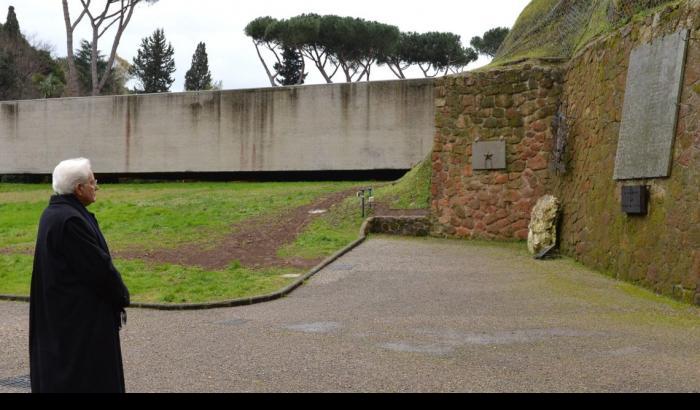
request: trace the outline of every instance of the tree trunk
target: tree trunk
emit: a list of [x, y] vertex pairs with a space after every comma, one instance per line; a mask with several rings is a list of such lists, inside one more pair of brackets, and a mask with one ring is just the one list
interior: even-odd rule
[[[325, 60], [322, 64], [321, 60], [323, 56], [322, 54], [320, 55], [314, 46], [313, 51], [308, 49], [304, 53], [304, 50], [301, 50], [302, 54], [312, 60], [326, 82], [328, 84], [332, 84], [331, 77], [333, 76], [328, 76], [325, 70]], [[326, 55], [326, 62], [328, 57]]]
[[346, 77], [346, 82], [352, 82], [352, 78], [349, 72], [349, 71], [348, 67], [344, 64], [341, 63], [342, 68], [344, 73]]
[[265, 70], [272, 87], [275, 87], [276, 85], [274, 80], [276, 76], [272, 76], [269, 69], [262, 56], [259, 50], [258, 44], [254, 39], [253, 41], [254, 45], [256, 49], [257, 54]]
[[305, 58], [304, 58], [302, 53], [300, 51], [300, 55], [302, 56], [302, 64], [300, 73], [299, 78], [297, 82], [297, 85], [300, 85], [304, 83], [305, 77], [304, 73], [305, 71]]
[[405, 79], [405, 76], [400, 66], [400, 63], [396, 63], [395, 70], [394, 67], [394, 63], [388, 61], [387, 65], [394, 75], [399, 79]]
[[330, 78], [325, 71], [324, 67], [318, 63], [320, 62], [315, 61], [314, 62], [319, 71], [323, 77], [327, 84], [331, 84], [332, 82]]
[[67, 96], [78, 96], [78, 89], [77, 72], [75, 66], [74, 58], [73, 37], [74, 25], [71, 24], [69, 10], [67, 0], [63, 0], [63, 8], [66, 31], [67, 54], [68, 76], [66, 87], [64, 93]]
[[[99, 76], [97, 68], [98, 56], [98, 46], [97, 48], [98, 41], [97, 28], [93, 27], [93, 37], [91, 47], [91, 74], [92, 96], [99, 96], [100, 90], [98, 86]], [[106, 71], [109, 72], [109, 67], [107, 67]]]
[[[315, 55], [311, 55], [311, 59], [315, 62], [317, 67], [321, 73], [327, 84], [333, 83], [332, 79], [340, 68], [340, 64], [336, 64], [333, 71], [330, 75], [326, 72], [325, 67], [329, 59], [328, 51], [324, 51], [323, 53], [319, 54], [317, 48], [316, 50], [315, 45], [313, 51]], [[321, 62], [321, 58], [325, 59]]]
[[129, 8], [127, 5], [128, 11], [125, 19], [124, 14], [126, 10], [122, 8], [121, 14], [119, 19], [119, 23], [108, 61], [106, 70], [102, 78], [99, 83], [98, 92], [101, 92], [111, 74], [112, 67], [116, 58], [117, 51], [122, 35], [130, 21], [136, 6], [140, 0], [138, 1], [133, 1]]
[[369, 59], [366, 64], [359, 63], [362, 68], [363, 66], [363, 70], [360, 74], [356, 81], [359, 82], [362, 80], [363, 76], [367, 75], [366, 76], [366, 81], [370, 81], [370, 73], [372, 64], [374, 64], [374, 59]]

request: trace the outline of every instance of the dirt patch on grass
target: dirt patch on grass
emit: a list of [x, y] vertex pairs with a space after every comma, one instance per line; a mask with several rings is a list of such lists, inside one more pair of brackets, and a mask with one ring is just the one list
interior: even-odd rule
[[[286, 211], [277, 215], [267, 215], [245, 220], [232, 226], [231, 233], [218, 242], [205, 245], [199, 244], [189, 244], [170, 249], [158, 249], [151, 251], [132, 249], [111, 252], [114, 258], [136, 259], [154, 263], [165, 263], [190, 266], [197, 266], [210, 270], [219, 270], [227, 268], [231, 263], [238, 261], [242, 266], [255, 268], [274, 267], [285, 267], [303, 270], [309, 269], [321, 262], [324, 258], [308, 259], [299, 257], [281, 258], [277, 256], [277, 251], [284, 246], [293, 242], [314, 219], [319, 217], [323, 213], [310, 213], [315, 210], [328, 210], [348, 197], [356, 195], [357, 187], [327, 195], [308, 205]], [[377, 202], [369, 216], [427, 215], [429, 211], [425, 209], [392, 209], [388, 203]], [[34, 249], [19, 249], [5, 248], [0, 250], [0, 255], [20, 254], [33, 255]]]
[[232, 227], [232, 232], [212, 247], [205, 247], [198, 245], [186, 245], [171, 249], [161, 249], [150, 252], [132, 250], [118, 252], [114, 252], [114, 257], [126, 259], [136, 259], [158, 263], [168, 263], [182, 265], [197, 266], [210, 270], [219, 270], [227, 268], [234, 260], [247, 267], [259, 268], [266, 267], [285, 267], [301, 269], [308, 269], [318, 264], [323, 258], [312, 259], [296, 258], [278, 258], [277, 253], [278, 249], [289, 243], [293, 242], [309, 223], [320, 214], [312, 214], [311, 211], [320, 209], [327, 210], [347, 197], [355, 193], [357, 189], [350, 189], [323, 197], [312, 204], [290, 210], [276, 216], [264, 216], [246, 220]]

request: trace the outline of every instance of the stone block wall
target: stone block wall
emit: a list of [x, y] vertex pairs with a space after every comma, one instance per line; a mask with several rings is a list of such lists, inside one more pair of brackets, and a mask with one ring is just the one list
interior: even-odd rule
[[[433, 154], [431, 218], [433, 235], [470, 238], [503, 239], [526, 239], [531, 210], [538, 198], [545, 194], [555, 194], [562, 202], [561, 251], [591, 267], [684, 301], [700, 304], [700, 1], [694, 0], [671, 5], [645, 18], [636, 18], [629, 24], [592, 43], [559, 68], [524, 65], [443, 78], [436, 82], [436, 130]], [[682, 28], [691, 30], [681, 94], [670, 177], [616, 182], [613, 177], [630, 55], [633, 48]], [[474, 171], [471, 166], [471, 147], [477, 136], [484, 140], [503, 138], [507, 143], [507, 171]], [[621, 210], [621, 189], [623, 185], [648, 185], [651, 195], [648, 216], [629, 216]], [[558, 160], [564, 170], [550, 167], [555, 151], [554, 114], [565, 116], [565, 148]]]
[[428, 236], [430, 231], [430, 222], [429, 217], [425, 216], [375, 216], [368, 219], [368, 232], [373, 233], [406, 236], [415, 236], [419, 237]]
[[[658, 292], [700, 305], [700, 152], [700, 8], [694, 5], [674, 6], [629, 25], [596, 42], [572, 59], [568, 65], [563, 96], [569, 128], [567, 154], [567, 171], [555, 179], [554, 194], [563, 199], [562, 250], [587, 265], [606, 272], [616, 277], [646, 286]], [[670, 177], [624, 181], [614, 181], [613, 177], [630, 55], [633, 48], [654, 38], [673, 33], [682, 28], [691, 28], [681, 96]], [[621, 186], [628, 185], [649, 185], [651, 198], [648, 216], [628, 216], [621, 211]]]
[[[552, 147], [552, 120], [559, 106], [562, 90], [563, 70], [553, 67], [542, 67], [525, 64], [520, 66], [481, 72], [471, 72], [461, 76], [446, 77], [436, 81], [436, 131], [432, 156], [432, 196], [431, 209], [434, 235], [450, 237], [497, 239], [526, 239], [531, 209], [539, 197], [546, 193], [550, 180], [548, 169]], [[484, 140], [502, 139], [506, 141], [507, 169], [496, 171], [474, 171], [471, 164], [472, 145], [477, 138]]]

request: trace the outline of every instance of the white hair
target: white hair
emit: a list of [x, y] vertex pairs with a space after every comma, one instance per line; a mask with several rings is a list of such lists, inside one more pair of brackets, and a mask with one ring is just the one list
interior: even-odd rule
[[92, 171], [90, 161], [85, 158], [78, 158], [61, 161], [56, 167], [53, 172], [52, 183], [54, 192], [60, 195], [64, 195], [73, 193], [77, 185], [81, 183], [88, 183]]

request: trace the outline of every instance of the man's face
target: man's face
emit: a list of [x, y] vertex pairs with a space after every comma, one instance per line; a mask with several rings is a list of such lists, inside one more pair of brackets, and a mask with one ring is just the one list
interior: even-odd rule
[[97, 181], [95, 178], [93, 173], [91, 171], [89, 178], [88, 183], [82, 183], [77, 185], [74, 192], [79, 201], [86, 207], [95, 202], [96, 200], [96, 191], [100, 189], [97, 185]]

